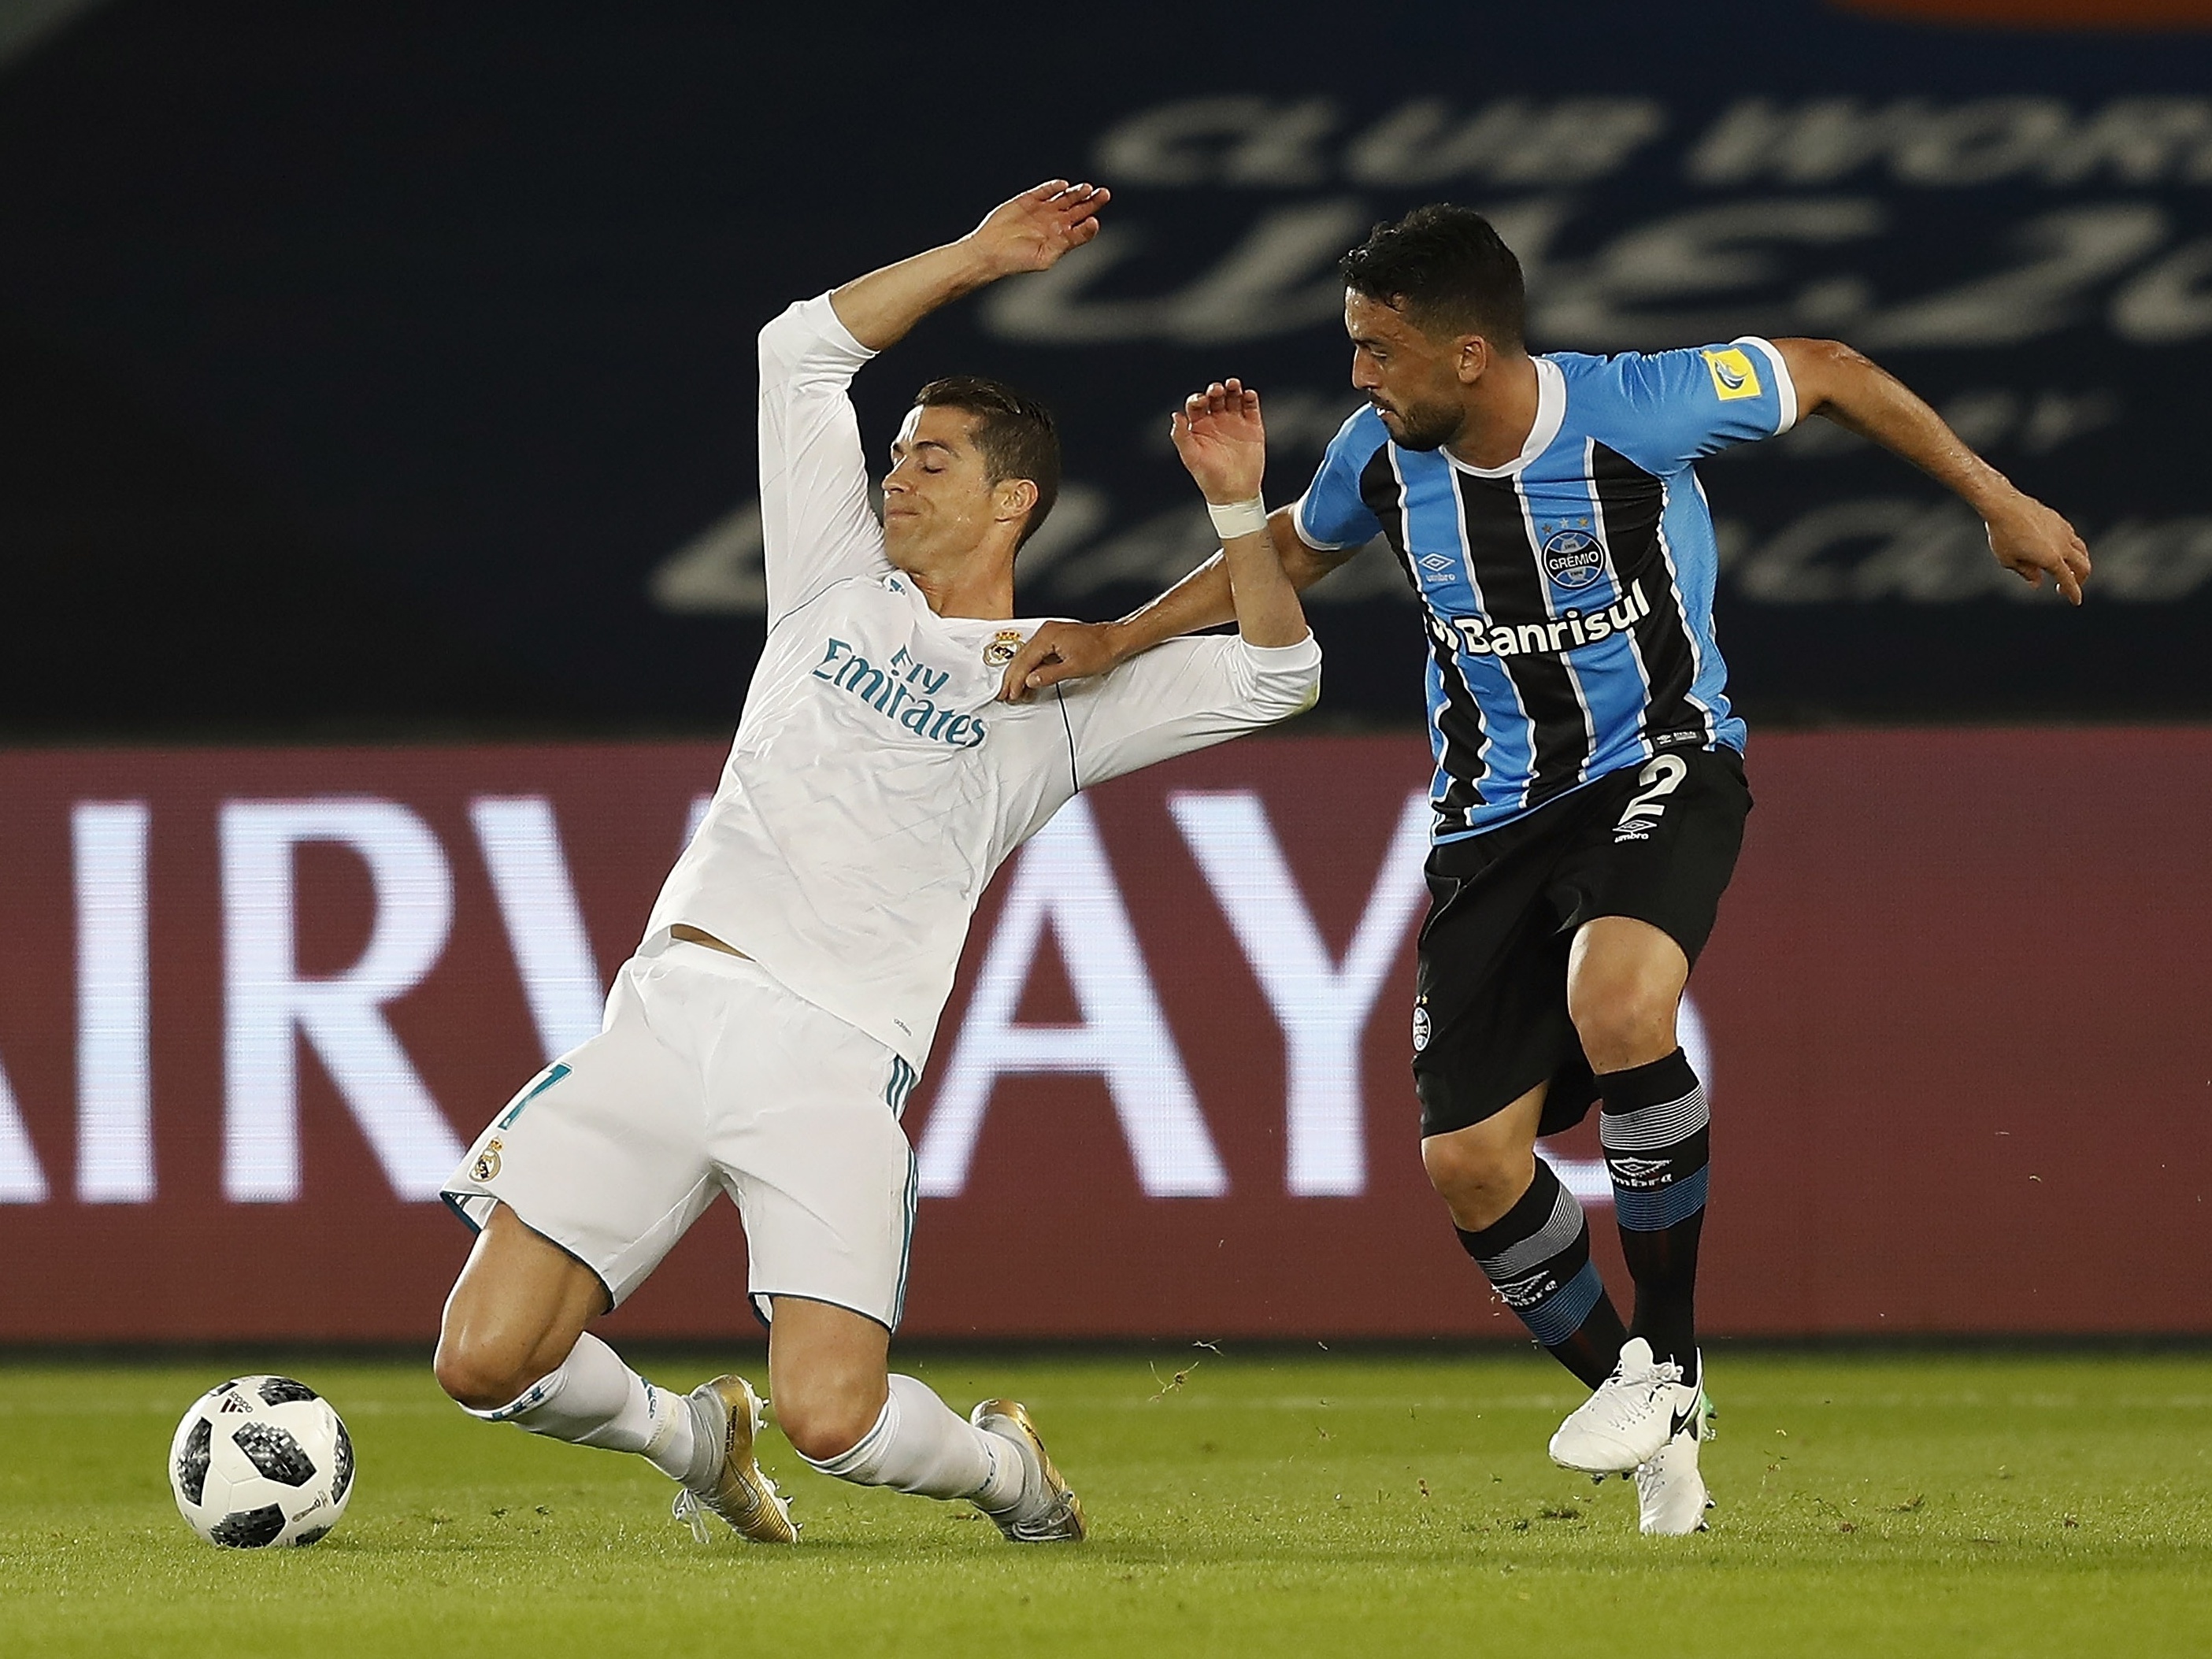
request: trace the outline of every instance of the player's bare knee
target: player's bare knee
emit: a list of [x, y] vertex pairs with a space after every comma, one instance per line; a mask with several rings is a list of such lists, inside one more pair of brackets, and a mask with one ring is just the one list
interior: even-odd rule
[[1586, 1057], [1593, 1070], [1601, 1075], [1627, 1069], [1665, 1057], [1676, 1045], [1672, 1001], [1662, 1004], [1611, 1007], [1595, 1013], [1587, 1023], [1577, 1021], [1577, 1028]]
[[530, 1350], [517, 1346], [487, 1341], [450, 1332], [441, 1335], [434, 1360], [434, 1372], [441, 1389], [458, 1403], [474, 1411], [492, 1411], [513, 1402], [546, 1373], [534, 1366]]
[[1674, 1048], [1679, 990], [1670, 982], [1630, 974], [1590, 975], [1570, 988], [1569, 1012], [1591, 1068], [1601, 1073], [1624, 1069], [1663, 1057]]
[[519, 1391], [502, 1391], [499, 1369], [488, 1364], [476, 1353], [441, 1342], [434, 1361], [434, 1373], [441, 1389], [457, 1403], [473, 1411], [493, 1411], [516, 1398]]
[[1455, 1135], [1438, 1135], [1422, 1142], [1423, 1165], [1434, 1190], [1443, 1199], [1457, 1225], [1473, 1231], [1492, 1223], [1510, 1207], [1527, 1186], [1533, 1171], [1530, 1152], [1526, 1148], [1480, 1139], [1469, 1140]]
[[775, 1403], [778, 1423], [788, 1443], [804, 1457], [819, 1464], [838, 1458], [858, 1444], [873, 1427], [882, 1410], [880, 1401], [870, 1408], [862, 1393], [846, 1389], [787, 1389], [777, 1394]]

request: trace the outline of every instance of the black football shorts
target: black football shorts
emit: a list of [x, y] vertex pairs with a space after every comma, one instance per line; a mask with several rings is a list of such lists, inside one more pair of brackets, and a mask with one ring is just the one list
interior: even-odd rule
[[1735, 863], [1751, 800], [1740, 755], [1726, 749], [1666, 750], [1642, 764], [1607, 775], [1497, 829], [1433, 848], [1426, 869], [1432, 902], [1418, 944], [1413, 1067], [1425, 1138], [1480, 1122], [1548, 1079], [1539, 1133], [1553, 1135], [1581, 1121], [1596, 1097], [1595, 1082], [1568, 1014], [1566, 981], [1570, 947], [1581, 924], [1601, 916], [1626, 916], [1649, 922], [1674, 939], [1693, 965], [1708, 938]]

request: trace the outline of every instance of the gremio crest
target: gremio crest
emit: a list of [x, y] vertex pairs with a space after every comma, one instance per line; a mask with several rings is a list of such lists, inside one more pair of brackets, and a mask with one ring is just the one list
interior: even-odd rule
[[1604, 559], [1602, 550], [1594, 537], [1583, 530], [1570, 527], [1559, 530], [1547, 538], [1542, 548], [1542, 562], [1547, 578], [1555, 585], [1569, 591], [1577, 591], [1591, 586], [1601, 573]]

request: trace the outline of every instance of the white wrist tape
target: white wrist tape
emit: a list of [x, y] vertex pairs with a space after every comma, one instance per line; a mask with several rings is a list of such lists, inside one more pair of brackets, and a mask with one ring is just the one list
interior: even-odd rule
[[1207, 503], [1207, 510], [1216, 532], [1224, 542], [1239, 537], [1265, 532], [1267, 525], [1267, 513], [1263, 496], [1256, 495], [1246, 501], [1228, 504]]

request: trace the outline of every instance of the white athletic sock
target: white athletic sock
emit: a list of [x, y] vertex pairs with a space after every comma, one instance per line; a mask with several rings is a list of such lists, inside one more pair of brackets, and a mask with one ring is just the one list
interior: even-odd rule
[[573, 1443], [641, 1454], [673, 1478], [682, 1478], [690, 1467], [695, 1449], [694, 1420], [686, 1398], [655, 1387], [632, 1371], [605, 1342], [587, 1333], [581, 1335], [563, 1364], [507, 1406], [471, 1413], [489, 1421], [510, 1421], [528, 1431]]
[[951, 1410], [926, 1384], [910, 1376], [891, 1375], [886, 1403], [874, 1425], [854, 1446], [834, 1459], [807, 1462], [819, 1472], [864, 1486], [878, 1486], [943, 1499], [970, 1498], [987, 1510], [1003, 1510], [1019, 1499], [1024, 1475], [1023, 1460], [1008, 1441], [975, 1428]]

